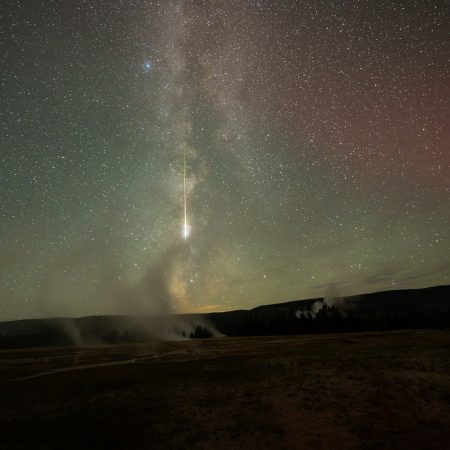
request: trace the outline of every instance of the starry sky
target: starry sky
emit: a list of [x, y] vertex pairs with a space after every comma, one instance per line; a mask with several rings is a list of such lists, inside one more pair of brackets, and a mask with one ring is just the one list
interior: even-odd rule
[[[2, 2], [0, 116], [0, 320], [34, 317], [222, 311], [310, 297], [335, 296], [448, 283], [450, 271], [450, 158], [449, 3], [445, 1], [242, 0], [190, 1], [109, 0], [45, 1], [8, 0]], [[189, 238], [183, 239], [183, 186], [184, 156], [186, 160], [186, 189]]]

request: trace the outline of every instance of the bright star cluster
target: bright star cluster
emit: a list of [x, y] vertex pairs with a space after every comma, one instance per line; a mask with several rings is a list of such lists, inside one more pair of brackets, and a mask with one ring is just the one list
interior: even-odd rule
[[265, 0], [169, 1], [129, 0], [85, 2], [30, 2], [7, 0], [3, 15], [0, 114], [0, 319], [70, 315], [185, 312], [224, 310], [325, 295], [330, 289], [338, 295], [449, 283], [450, 162], [449, 4], [439, 1], [281, 1]]

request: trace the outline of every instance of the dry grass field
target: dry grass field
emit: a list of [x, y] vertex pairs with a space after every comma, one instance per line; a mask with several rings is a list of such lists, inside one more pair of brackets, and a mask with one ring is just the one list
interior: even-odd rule
[[0, 432], [2, 449], [247, 449], [450, 449], [450, 332], [408, 331], [404, 332], [277, 337], [229, 338], [100, 347], [68, 348], [50, 348], [0, 351]]

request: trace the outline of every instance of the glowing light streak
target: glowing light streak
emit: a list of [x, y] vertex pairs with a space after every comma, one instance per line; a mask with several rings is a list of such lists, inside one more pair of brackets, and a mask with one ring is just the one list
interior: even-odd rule
[[187, 240], [189, 236], [190, 232], [190, 228], [188, 224], [187, 215], [187, 198], [186, 177], [186, 150], [184, 146], [183, 155], [183, 184], [184, 206], [184, 215], [183, 236], [185, 240]]

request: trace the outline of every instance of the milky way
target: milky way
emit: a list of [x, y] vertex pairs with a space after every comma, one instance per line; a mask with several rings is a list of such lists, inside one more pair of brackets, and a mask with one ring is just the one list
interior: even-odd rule
[[[449, 283], [450, 161], [448, 2], [426, 1], [149, 1], [41, 2], [16, 0], [5, 2], [1, 42], [0, 293], [0, 319], [65, 315], [207, 311], [254, 307], [259, 304], [326, 295], [331, 289], [337, 295]], [[183, 239], [185, 191], [187, 196], [189, 239]]]

